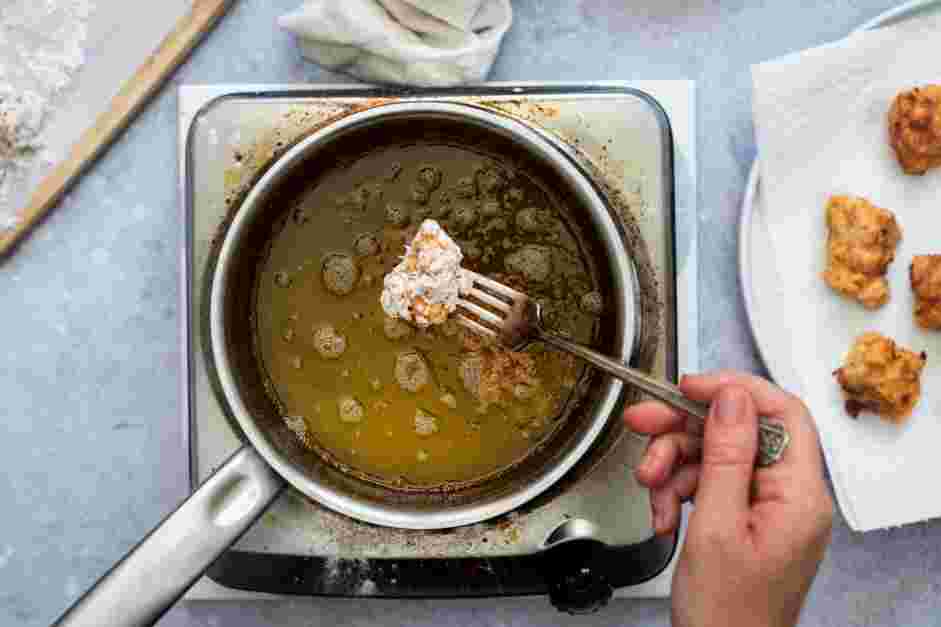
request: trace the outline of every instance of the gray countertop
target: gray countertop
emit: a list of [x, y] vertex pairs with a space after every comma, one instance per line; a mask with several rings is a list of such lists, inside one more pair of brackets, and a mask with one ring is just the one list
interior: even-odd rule
[[[0, 356], [0, 457], [2, 461], [0, 537], [0, 625], [47, 625], [186, 494], [185, 455], [181, 445], [179, 262], [175, 89], [168, 87], [12, 258], [0, 266], [4, 350]], [[641, 2], [515, 0], [516, 19], [491, 78], [495, 80], [558, 80], [688, 78], [698, 81], [699, 110], [701, 255], [700, 285], [703, 368], [730, 367], [762, 372], [747, 326], [736, 279], [736, 222], [748, 168], [755, 155], [750, 109], [749, 64], [834, 39], [893, 5], [892, 0]], [[854, 534], [838, 519], [833, 543], [807, 605], [803, 625], [937, 625], [941, 619], [941, 523], [934, 522], [864, 535]], [[542, 600], [398, 602], [301, 599], [287, 603], [189, 605], [172, 610], [160, 625], [557, 625], [561, 618]], [[277, 30], [274, 19], [300, 0], [242, 0], [174, 79], [174, 83], [343, 81], [302, 61], [289, 37]], [[564, 619], [567, 625], [669, 624], [667, 601], [619, 602], [597, 616]]]

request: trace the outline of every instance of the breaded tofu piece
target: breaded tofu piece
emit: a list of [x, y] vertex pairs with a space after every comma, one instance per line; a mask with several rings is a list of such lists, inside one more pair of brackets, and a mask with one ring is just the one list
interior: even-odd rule
[[898, 424], [902, 423], [910, 414], [920, 397], [920, 377], [927, 360], [925, 352], [919, 354], [899, 346], [891, 339], [873, 331], [863, 334], [856, 339], [842, 367], [832, 373], [844, 391], [846, 412], [855, 419], [862, 410], [869, 410], [886, 420]]
[[941, 254], [933, 254], [931, 255], [917, 255], [913, 258], [910, 268], [910, 282], [914, 297], [914, 317], [919, 326], [926, 329], [941, 330]]
[[829, 231], [827, 246], [827, 267], [823, 274], [824, 280], [832, 289], [856, 300], [869, 309], [876, 309], [889, 301], [889, 286], [885, 277], [889, 264], [894, 260], [896, 247], [901, 238], [901, 231], [892, 212], [874, 205], [864, 198], [849, 196], [831, 196], [826, 208], [826, 220]]
[[922, 175], [932, 168], [941, 166], [941, 85], [928, 85], [900, 93], [893, 102], [888, 115], [889, 137], [891, 145], [903, 170], [908, 174]]

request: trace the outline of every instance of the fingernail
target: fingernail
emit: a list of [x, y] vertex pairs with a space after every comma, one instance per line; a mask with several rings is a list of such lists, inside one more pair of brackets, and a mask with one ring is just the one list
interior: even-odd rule
[[721, 389], [713, 406], [713, 416], [718, 424], [725, 426], [732, 426], [740, 423], [744, 415], [745, 404], [742, 391], [732, 388]]

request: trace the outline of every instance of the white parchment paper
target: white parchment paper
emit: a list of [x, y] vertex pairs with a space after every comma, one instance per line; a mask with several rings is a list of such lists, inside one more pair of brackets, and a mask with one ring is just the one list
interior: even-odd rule
[[[845, 40], [752, 67], [755, 123], [761, 159], [762, 190], [775, 258], [789, 305], [781, 313], [781, 333], [789, 335], [803, 396], [817, 420], [840, 506], [852, 529], [869, 530], [941, 516], [941, 493], [934, 481], [941, 471], [941, 332], [922, 331], [914, 324], [907, 268], [914, 254], [941, 253], [941, 169], [920, 177], [903, 174], [888, 143], [886, 115], [896, 93], [917, 85], [941, 82], [941, 15], [932, 15], [896, 26], [854, 35]], [[820, 277], [825, 265], [825, 205], [830, 194], [857, 194], [896, 213], [904, 235], [889, 273], [891, 302], [874, 313], [830, 290]], [[922, 399], [907, 423], [897, 427], [865, 414], [855, 421], [844, 412], [842, 395], [832, 376], [856, 336], [868, 330], [880, 331], [912, 350], [928, 352]]]

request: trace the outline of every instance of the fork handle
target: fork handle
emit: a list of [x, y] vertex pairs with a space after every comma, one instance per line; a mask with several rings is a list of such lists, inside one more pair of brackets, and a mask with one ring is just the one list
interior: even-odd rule
[[[546, 331], [539, 329], [538, 338], [546, 343], [576, 356], [586, 361], [607, 373], [686, 413], [702, 422], [708, 414], [710, 406], [690, 399], [684, 395], [678, 387], [640, 371], [583, 345]], [[782, 424], [764, 417], [759, 417], [759, 452], [756, 460], [759, 467], [769, 466], [778, 461], [790, 442], [790, 436]]]

